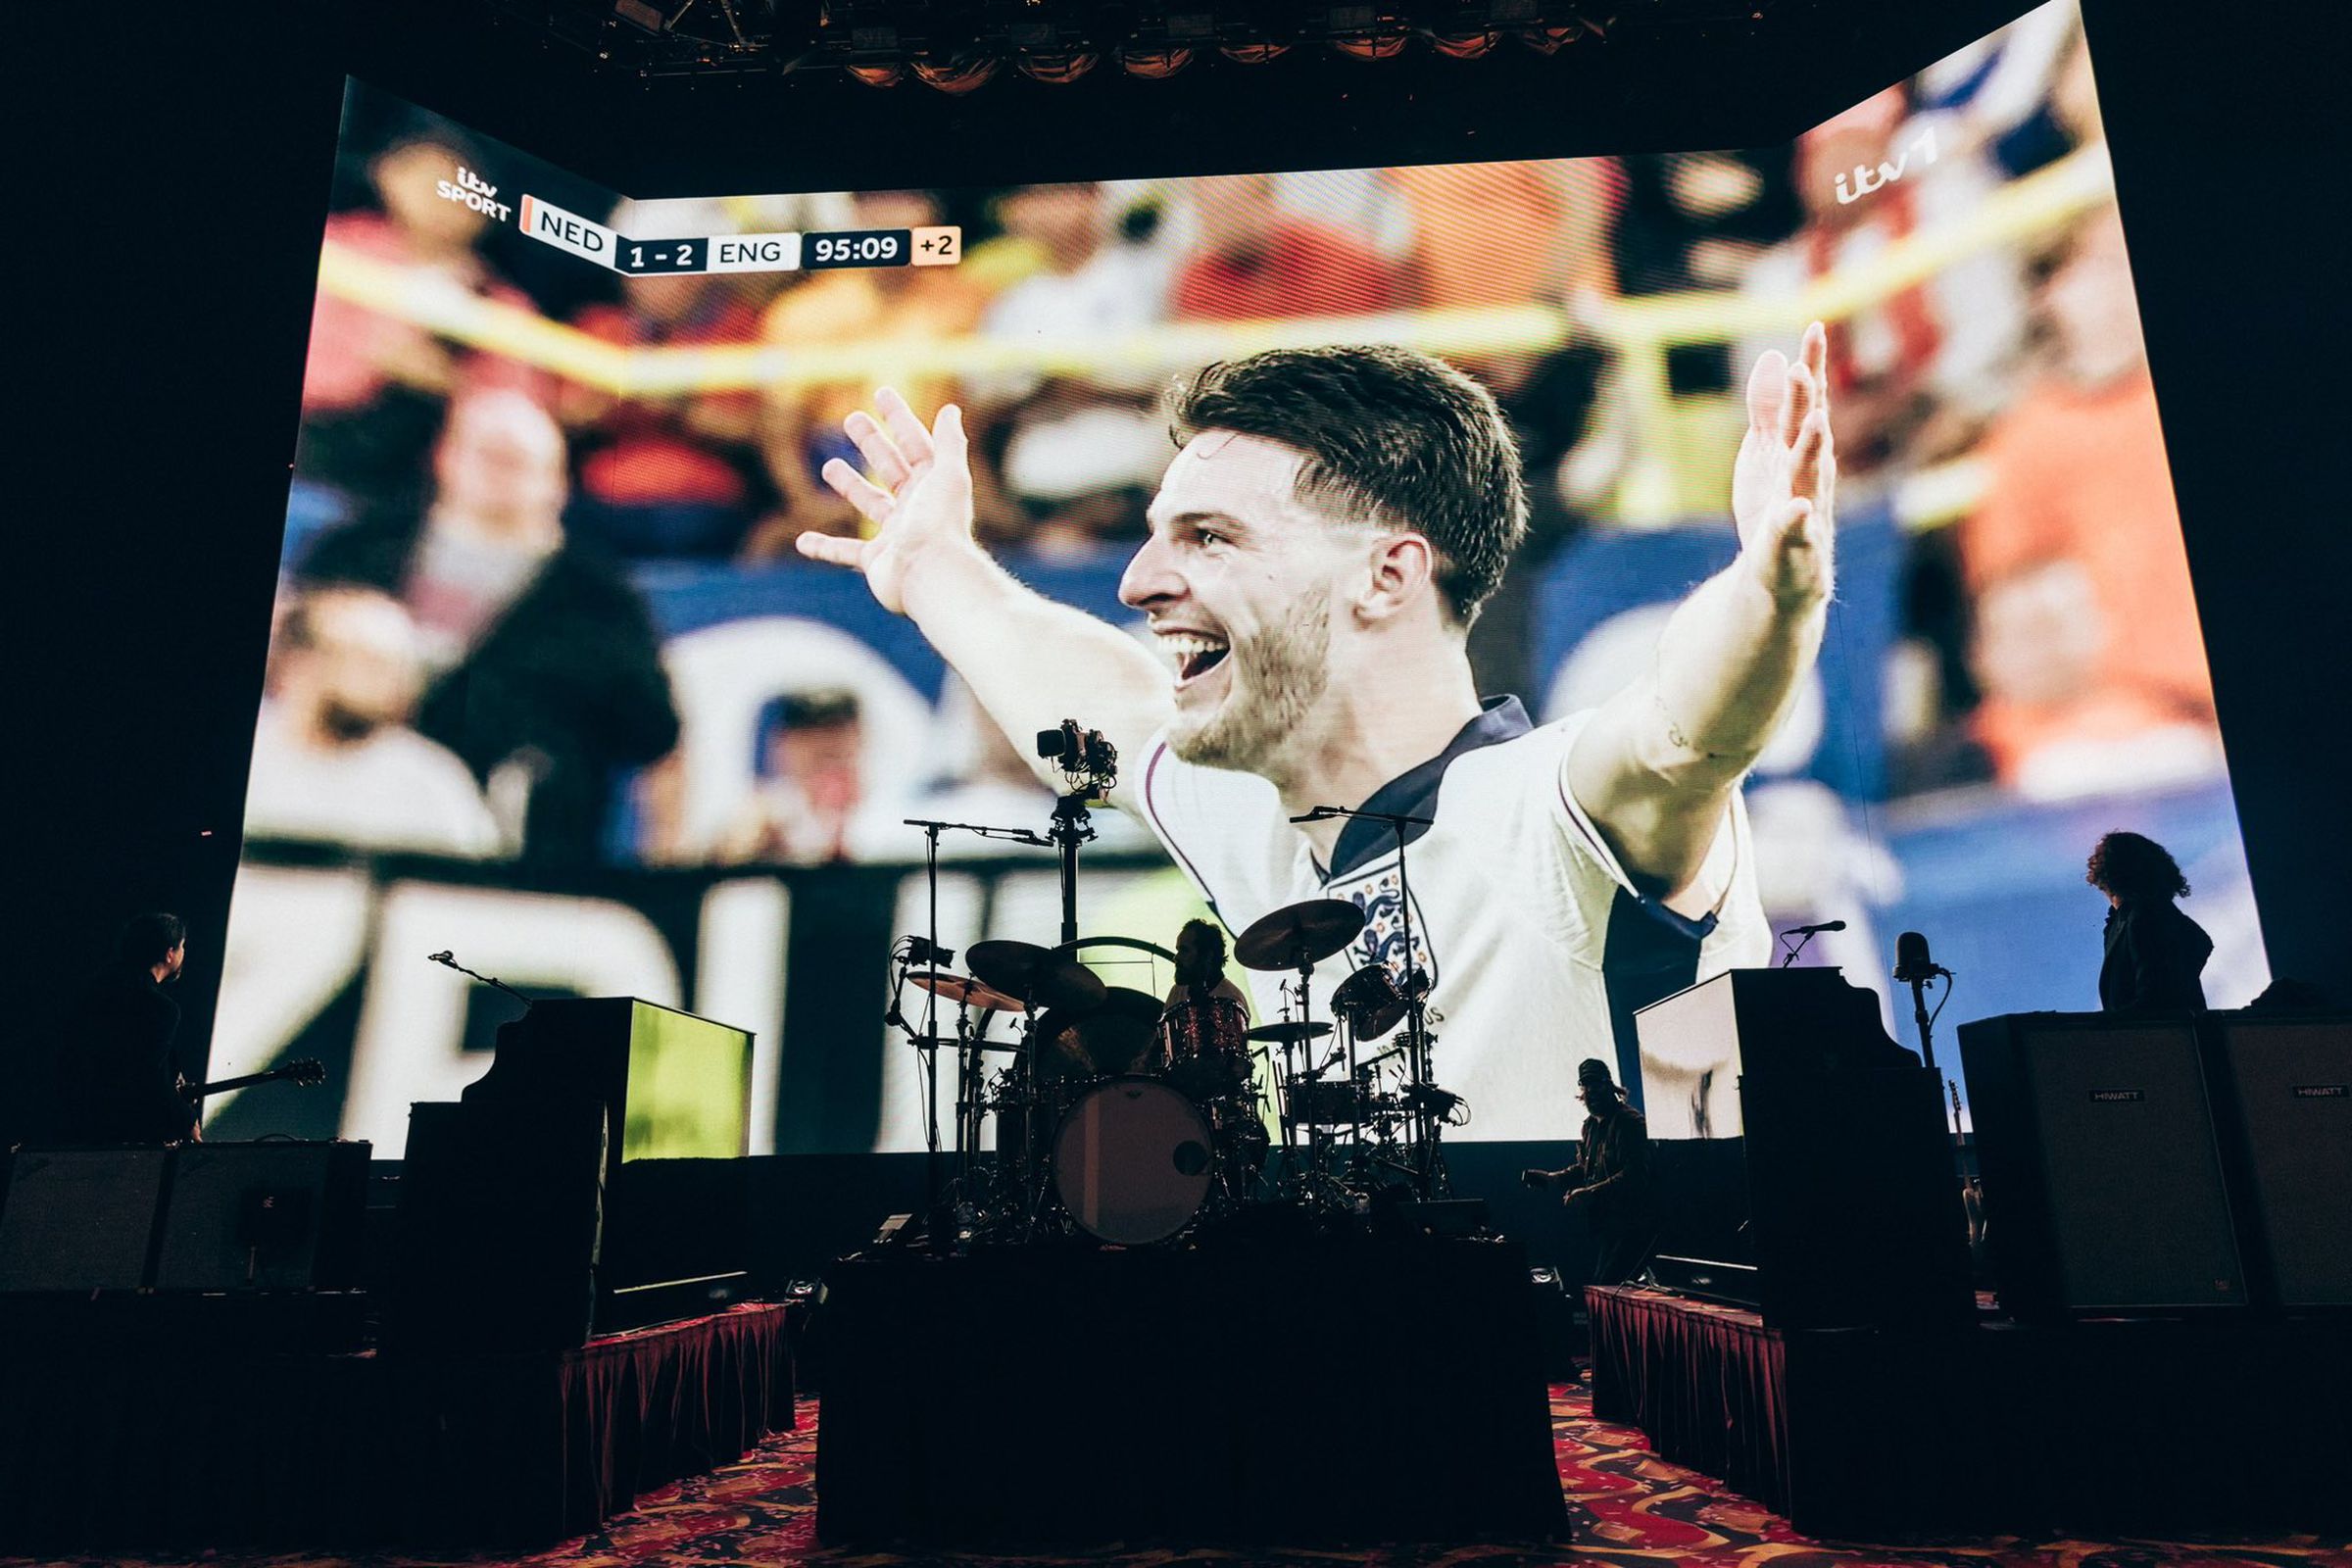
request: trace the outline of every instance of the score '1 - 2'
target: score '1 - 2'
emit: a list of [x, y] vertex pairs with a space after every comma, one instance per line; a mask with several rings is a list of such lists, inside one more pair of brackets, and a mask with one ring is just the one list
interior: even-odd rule
[[643, 242], [631, 241], [622, 246], [621, 270], [628, 272], [693, 272], [702, 270], [702, 259], [699, 240], [686, 239]]

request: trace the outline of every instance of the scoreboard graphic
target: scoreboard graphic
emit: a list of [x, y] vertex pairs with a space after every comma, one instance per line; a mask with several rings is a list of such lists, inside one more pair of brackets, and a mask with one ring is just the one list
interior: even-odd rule
[[954, 266], [961, 260], [960, 227], [738, 234], [707, 237], [658, 238], [628, 236], [525, 193], [516, 208], [518, 224], [527, 236], [622, 274], [794, 271], [837, 269]]

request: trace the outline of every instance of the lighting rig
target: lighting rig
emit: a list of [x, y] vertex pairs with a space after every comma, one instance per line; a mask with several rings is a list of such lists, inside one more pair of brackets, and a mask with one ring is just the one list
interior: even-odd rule
[[1297, 51], [1327, 51], [1365, 61], [1385, 61], [1418, 48], [1460, 60], [1519, 46], [1549, 55], [1582, 41], [1599, 45], [1618, 33], [1695, 25], [1740, 27], [1760, 24], [1774, 0], [501, 0], [502, 10], [536, 22], [552, 38], [591, 52], [604, 69], [650, 76], [839, 71], [876, 87], [913, 79], [950, 94], [968, 92], [1008, 72], [1060, 85], [1108, 67], [1145, 79], [1170, 76], [1211, 57], [1262, 66]]

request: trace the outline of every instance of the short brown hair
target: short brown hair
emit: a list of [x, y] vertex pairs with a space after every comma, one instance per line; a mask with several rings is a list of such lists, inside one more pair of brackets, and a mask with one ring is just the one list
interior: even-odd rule
[[1435, 546], [1437, 581], [1454, 622], [1467, 628], [1497, 586], [1526, 530], [1528, 508], [1517, 441], [1491, 392], [1470, 377], [1426, 354], [1387, 345], [1267, 351], [1241, 361], [1215, 363], [1173, 390], [1169, 406], [1179, 446], [1205, 430], [1228, 430], [1281, 443], [1307, 455], [1297, 481], [1299, 500], [1326, 509], [1357, 512], [1374, 524], [1420, 532]]

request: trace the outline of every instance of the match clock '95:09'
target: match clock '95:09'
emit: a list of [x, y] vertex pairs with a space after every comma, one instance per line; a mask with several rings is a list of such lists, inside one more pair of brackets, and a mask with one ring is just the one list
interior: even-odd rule
[[904, 229], [820, 232], [807, 233], [803, 242], [803, 266], [808, 270], [901, 267], [909, 265], [911, 232]]

